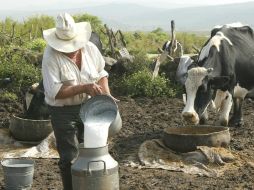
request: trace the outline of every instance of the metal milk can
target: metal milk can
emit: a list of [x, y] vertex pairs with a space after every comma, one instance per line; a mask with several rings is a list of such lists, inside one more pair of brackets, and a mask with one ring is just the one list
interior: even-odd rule
[[72, 165], [71, 169], [72, 175], [73, 190], [119, 190], [119, 184], [118, 163], [111, 156], [108, 151], [108, 145], [103, 147], [93, 148], [84, 148], [84, 144], [80, 144], [79, 149], [79, 156]]

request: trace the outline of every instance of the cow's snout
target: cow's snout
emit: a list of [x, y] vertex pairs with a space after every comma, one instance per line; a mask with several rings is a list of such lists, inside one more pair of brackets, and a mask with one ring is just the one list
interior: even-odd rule
[[191, 124], [194, 124], [195, 125], [199, 123], [199, 118], [197, 113], [195, 112], [183, 112], [182, 115], [183, 119], [187, 122]]

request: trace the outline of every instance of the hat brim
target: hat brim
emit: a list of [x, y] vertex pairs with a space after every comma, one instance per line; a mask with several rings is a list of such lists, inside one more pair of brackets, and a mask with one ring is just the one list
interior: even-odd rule
[[46, 41], [48, 44], [50, 46], [58, 51], [67, 53], [77, 51], [77, 50], [82, 48], [89, 40], [91, 35], [91, 27], [90, 23], [86, 22], [79, 22], [81, 23], [76, 23], [77, 34], [73, 39], [69, 40], [62, 40], [57, 37], [55, 33], [56, 29], [57, 28], [54, 28], [46, 30], [43, 31], [43, 36]]

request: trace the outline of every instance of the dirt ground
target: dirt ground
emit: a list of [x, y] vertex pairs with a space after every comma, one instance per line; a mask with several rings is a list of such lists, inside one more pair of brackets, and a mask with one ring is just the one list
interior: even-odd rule
[[[141, 98], [133, 99], [124, 97], [120, 97], [119, 107], [123, 122], [123, 127], [119, 134], [110, 141], [110, 153], [119, 164], [120, 190], [150, 190], [193, 189], [221, 189], [226, 189], [249, 190], [254, 189], [254, 111], [254, 102], [246, 99], [243, 110], [245, 123], [243, 127], [238, 128], [234, 127], [230, 127], [231, 139], [230, 148], [233, 153], [238, 155], [247, 161], [238, 171], [233, 170], [229, 170], [222, 176], [218, 178], [205, 177], [158, 169], [140, 169], [127, 166], [125, 164], [129, 156], [133, 156], [137, 157], [138, 147], [145, 141], [150, 139], [161, 138], [163, 134], [163, 130], [168, 127], [182, 126], [182, 121], [180, 116], [183, 106], [181, 99], [158, 98], [154, 99]], [[57, 163], [58, 159], [35, 159], [35, 169], [34, 180], [32, 190], [61, 190], [62, 188], [59, 171]], [[8, 127], [9, 114], [21, 111], [21, 105], [7, 103], [9, 102], [0, 104], [0, 126], [4, 127]], [[4, 189], [3, 175], [0, 171], [0, 189]]]

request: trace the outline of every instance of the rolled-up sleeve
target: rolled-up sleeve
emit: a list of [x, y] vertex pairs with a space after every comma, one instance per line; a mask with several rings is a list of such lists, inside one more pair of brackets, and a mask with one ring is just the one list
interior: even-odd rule
[[96, 61], [96, 63], [97, 71], [99, 75], [99, 79], [104, 78], [102, 77], [107, 77], [109, 76], [108, 72], [104, 69], [105, 67], [105, 61], [102, 55], [96, 46], [94, 46], [94, 50]]
[[49, 50], [46, 50], [43, 57], [42, 66], [43, 86], [44, 84], [45, 93], [46, 97], [51, 99], [54, 100], [62, 85], [62, 83], [60, 79], [60, 74], [59, 65], [58, 67], [56, 56], [54, 56], [54, 52]]
[[108, 72], [103, 69], [103, 70], [99, 72], [99, 79], [103, 78], [104, 77], [108, 77], [109, 76]]

